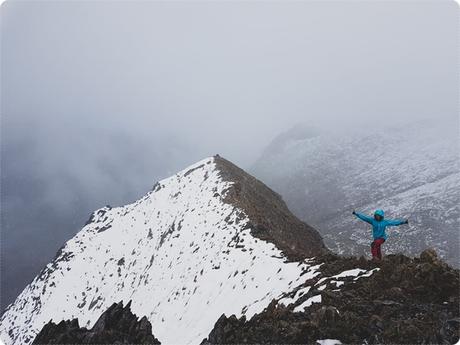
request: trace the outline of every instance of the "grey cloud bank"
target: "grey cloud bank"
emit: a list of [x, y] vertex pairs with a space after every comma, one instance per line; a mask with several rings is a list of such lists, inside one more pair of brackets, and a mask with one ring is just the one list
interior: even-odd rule
[[1, 303], [4, 308], [49, 260], [60, 245], [81, 227], [91, 211], [106, 204], [118, 205], [130, 202], [147, 191], [154, 182], [206, 156], [218, 153], [244, 167], [250, 166], [274, 136], [300, 122], [343, 131], [351, 127], [386, 126], [429, 118], [458, 125], [458, 49], [458, 8], [454, 2], [147, 2], [6, 2], [1, 9], [1, 107], [2, 201], [1, 236], [2, 256]]

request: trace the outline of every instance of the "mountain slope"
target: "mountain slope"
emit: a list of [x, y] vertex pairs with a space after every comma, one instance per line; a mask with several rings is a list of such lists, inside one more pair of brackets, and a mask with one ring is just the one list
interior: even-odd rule
[[379, 208], [386, 209], [388, 217], [406, 217], [410, 219], [410, 226], [389, 229], [389, 239], [383, 249], [388, 253], [400, 252], [415, 256], [425, 248], [433, 247], [451, 264], [458, 266], [458, 229], [460, 225], [460, 180], [458, 124], [442, 124], [430, 121], [409, 124], [396, 128], [384, 128], [378, 125], [375, 129], [338, 132], [312, 130], [307, 127], [298, 126], [274, 139], [250, 171], [284, 197], [290, 210], [301, 219], [306, 220], [320, 232], [329, 248], [334, 252], [360, 255], [368, 252], [371, 238], [369, 227], [355, 219], [351, 214], [352, 209], [370, 213]]
[[327, 252], [318, 233], [312, 228], [296, 219], [288, 210], [279, 196], [252, 177], [222, 158], [217, 156], [199, 162], [175, 175], [156, 184], [151, 192], [132, 204], [114, 208], [108, 206], [95, 211], [88, 222], [79, 233], [65, 244], [55, 257], [5, 311], [0, 320], [0, 336], [7, 345], [31, 343], [40, 329], [51, 320], [56, 321], [77, 318], [83, 327], [91, 328], [102, 313], [114, 302], [132, 300], [131, 309], [137, 315], [146, 316], [151, 323], [157, 337], [165, 344], [196, 344], [206, 337], [215, 321], [223, 313], [250, 316], [266, 307], [272, 299], [302, 283], [305, 278], [300, 275], [307, 270], [313, 275], [316, 269], [310, 267], [307, 261], [291, 262], [296, 259], [319, 255]]

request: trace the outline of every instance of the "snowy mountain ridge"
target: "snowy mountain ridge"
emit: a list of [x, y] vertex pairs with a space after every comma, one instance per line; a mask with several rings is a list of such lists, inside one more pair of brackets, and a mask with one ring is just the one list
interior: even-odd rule
[[275, 298], [280, 298], [304, 283], [307, 278], [317, 275], [319, 266], [310, 264], [307, 258], [327, 252], [317, 231], [292, 216], [278, 196], [259, 182], [226, 160], [217, 156], [201, 161], [171, 177], [158, 182], [151, 191], [134, 203], [121, 207], [104, 207], [94, 212], [87, 224], [63, 246], [56, 256], [6, 309], [0, 319], [0, 336], [7, 345], [31, 343], [42, 327], [51, 320], [56, 321], [77, 318], [82, 326], [91, 327], [103, 311], [115, 302], [132, 300], [131, 308], [136, 315], [146, 316], [151, 323], [156, 336], [165, 344], [197, 344], [206, 337], [221, 313], [251, 316], [261, 311]]

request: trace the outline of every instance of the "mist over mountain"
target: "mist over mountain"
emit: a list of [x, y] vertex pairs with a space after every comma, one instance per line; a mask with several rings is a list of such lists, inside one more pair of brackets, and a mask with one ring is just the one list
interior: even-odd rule
[[123, 205], [137, 199], [155, 180], [167, 177], [195, 161], [219, 152], [247, 170], [270, 139], [299, 122], [338, 128], [368, 124], [376, 126], [405, 119], [434, 118], [441, 122], [458, 117], [458, 6], [452, 1], [414, 2], [366, 2], [268, 1], [264, 2], [230, 1], [179, 2], [143, 1], [7, 1], [1, 6], [2, 65], [1, 124], [0, 128], [1, 154], [2, 216], [0, 307], [9, 304], [52, 257], [58, 248], [78, 231], [92, 210], [107, 204]]
[[314, 129], [306, 124], [297, 126], [274, 139], [251, 169], [252, 173], [280, 194], [294, 214], [316, 227], [323, 237], [327, 246], [336, 253], [347, 254], [364, 254], [370, 251], [371, 233], [369, 226], [353, 217], [351, 211], [356, 210], [371, 214], [378, 208], [384, 208], [387, 218], [409, 218], [409, 226], [388, 229], [389, 239], [383, 247], [387, 253], [403, 253], [416, 256], [424, 248], [433, 247], [451, 264], [458, 266], [458, 250], [459, 244], [458, 231], [460, 224], [460, 186], [458, 122], [443, 123], [435, 121], [407, 122], [393, 127], [382, 124], [371, 127], [358, 126], [355, 131], [330, 131], [323, 129]]
[[[1, 192], [0, 339], [10, 345], [21, 345], [35, 342], [116, 342], [151, 342], [174, 345], [222, 342], [289, 343], [338, 343], [396, 343], [399, 336], [411, 343], [456, 343], [459, 332], [458, 272], [442, 260], [457, 265], [459, 216], [458, 139], [459, 90], [458, 5], [450, 1], [7, 1], [0, 6], [1, 56], [0, 180]], [[377, 207], [386, 209], [388, 217], [408, 217], [411, 225], [389, 230], [382, 263], [332, 254], [367, 254], [371, 237], [369, 227], [351, 216], [352, 209], [371, 213]]]

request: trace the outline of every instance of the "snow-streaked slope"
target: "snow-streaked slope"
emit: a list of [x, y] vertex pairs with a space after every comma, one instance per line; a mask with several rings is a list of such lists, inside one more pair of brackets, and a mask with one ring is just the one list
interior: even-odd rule
[[156, 184], [151, 192], [132, 204], [114, 208], [106, 207], [95, 211], [89, 222], [75, 237], [68, 241], [52, 262], [26, 287], [13, 304], [8, 307], [0, 319], [0, 336], [7, 345], [30, 343], [45, 323], [65, 319], [78, 318], [80, 325], [91, 327], [102, 312], [115, 302], [132, 300], [131, 310], [137, 315], [147, 316], [156, 335], [163, 344], [196, 344], [206, 337], [221, 313], [250, 316], [263, 310], [271, 300], [298, 286], [316, 272], [317, 267], [310, 267], [309, 274], [301, 276], [301, 272], [309, 268], [308, 262], [287, 262], [283, 254], [275, 245], [252, 236], [248, 217], [243, 210], [223, 201], [232, 182], [224, 181], [213, 157], [203, 160], [177, 174]]
[[362, 254], [368, 252], [372, 234], [368, 226], [351, 215], [352, 209], [369, 213], [378, 208], [386, 209], [388, 217], [410, 218], [410, 226], [389, 229], [389, 239], [384, 246], [384, 252], [401, 252], [414, 255], [428, 247], [434, 247], [449, 263], [458, 266], [458, 230], [460, 226], [460, 180], [458, 123], [443, 124], [432, 121], [425, 121], [387, 129], [377, 123], [374, 129], [338, 132], [314, 131], [298, 127], [274, 140], [252, 169], [252, 173], [282, 195], [292, 212], [300, 218], [306, 220], [320, 232], [329, 248], [335, 252], [347, 254]]
[[[390, 238], [386, 243], [384, 249], [387, 254], [404, 253], [416, 254], [417, 248], [435, 248], [441, 257], [445, 258], [451, 265], [458, 266], [458, 244], [458, 233], [460, 221], [460, 173], [449, 175], [434, 182], [424, 184], [420, 186], [389, 197], [374, 201], [362, 206], [361, 210], [371, 215], [377, 207], [385, 209], [390, 216], [399, 217], [408, 217], [410, 221], [410, 226], [395, 227], [389, 228], [387, 232]], [[323, 235], [326, 241], [332, 242], [344, 228], [353, 229], [353, 232], [348, 234], [351, 241], [367, 249], [369, 245], [369, 227], [361, 223], [353, 217], [335, 217], [323, 223], [324, 231]], [[346, 244], [338, 243], [333, 248], [340, 253], [348, 253], [349, 249]]]

